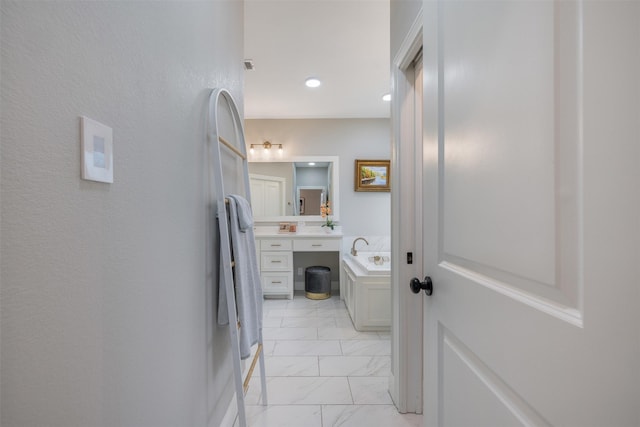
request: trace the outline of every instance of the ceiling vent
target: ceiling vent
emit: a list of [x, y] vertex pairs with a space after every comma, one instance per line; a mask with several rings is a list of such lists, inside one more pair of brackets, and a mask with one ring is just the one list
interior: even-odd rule
[[244, 69], [247, 70], [254, 70], [255, 68], [254, 64], [252, 59], [246, 59], [243, 61], [244, 65]]

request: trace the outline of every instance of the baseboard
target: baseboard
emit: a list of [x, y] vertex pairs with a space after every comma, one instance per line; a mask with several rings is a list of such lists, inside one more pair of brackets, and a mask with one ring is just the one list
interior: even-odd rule
[[389, 374], [388, 381], [389, 379], [388, 386], [388, 390], [393, 403], [396, 408], [398, 408], [399, 399], [398, 398], [398, 391], [396, 387], [397, 386], [394, 375], [392, 372]]
[[220, 427], [233, 427], [238, 414], [238, 410], [237, 403], [236, 394], [234, 393], [228, 408], [221, 422]]

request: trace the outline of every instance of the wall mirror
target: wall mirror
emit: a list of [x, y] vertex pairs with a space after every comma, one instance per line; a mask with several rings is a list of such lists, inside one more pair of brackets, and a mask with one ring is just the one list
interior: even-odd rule
[[274, 222], [287, 221], [291, 222], [306, 221], [321, 221], [320, 208], [321, 204], [329, 201], [332, 212], [331, 216], [335, 220], [339, 220], [339, 169], [337, 156], [300, 156], [296, 157], [271, 159], [250, 159], [248, 165], [251, 188], [251, 199], [255, 222]]

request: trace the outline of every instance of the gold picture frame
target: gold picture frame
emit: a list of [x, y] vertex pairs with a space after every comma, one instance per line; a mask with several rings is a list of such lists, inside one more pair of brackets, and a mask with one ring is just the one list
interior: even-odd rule
[[357, 159], [355, 162], [355, 191], [360, 192], [389, 192], [391, 188], [390, 178], [390, 160], [363, 160]]

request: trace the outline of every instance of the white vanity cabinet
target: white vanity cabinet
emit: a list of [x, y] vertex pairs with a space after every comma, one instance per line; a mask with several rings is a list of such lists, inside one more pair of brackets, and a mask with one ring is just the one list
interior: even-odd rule
[[264, 296], [284, 296], [289, 299], [293, 299], [293, 245], [291, 239], [285, 239], [262, 238], [257, 239], [259, 251], [258, 257]]
[[[310, 227], [303, 233], [282, 234], [269, 227], [255, 227], [255, 233], [257, 254], [264, 297], [285, 297], [292, 300], [294, 291], [294, 266], [293, 257], [294, 253], [335, 252], [339, 264], [342, 257], [342, 235], [340, 231], [328, 234], [318, 226], [316, 231]], [[298, 268], [304, 268], [301, 264]]]

